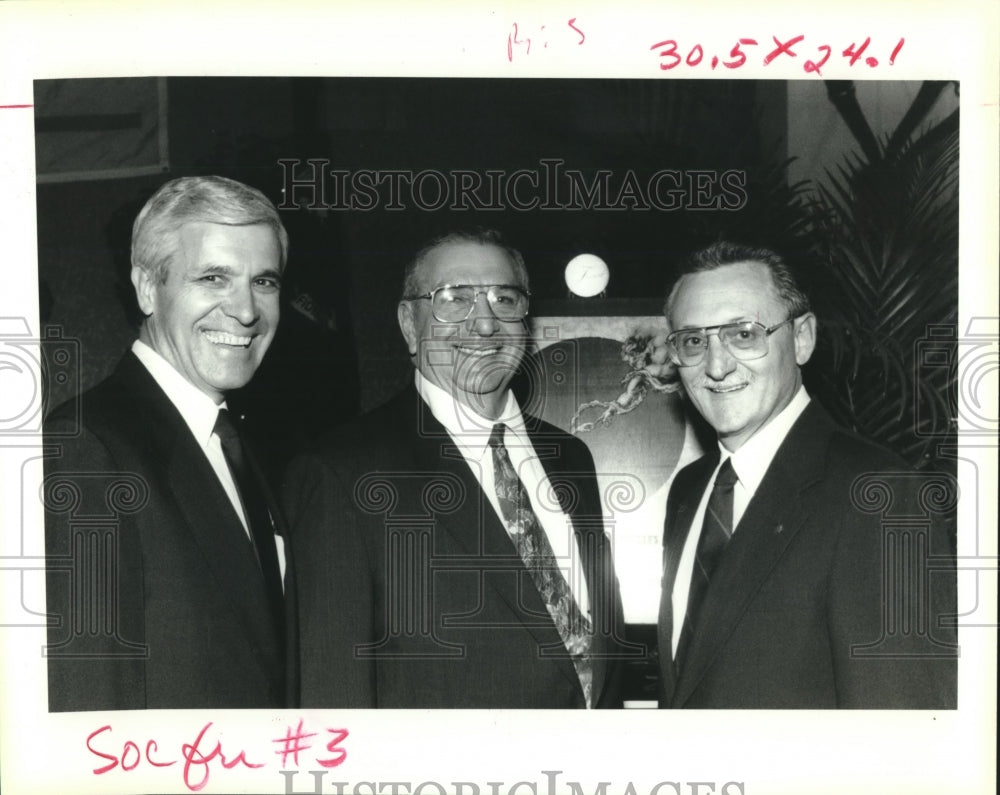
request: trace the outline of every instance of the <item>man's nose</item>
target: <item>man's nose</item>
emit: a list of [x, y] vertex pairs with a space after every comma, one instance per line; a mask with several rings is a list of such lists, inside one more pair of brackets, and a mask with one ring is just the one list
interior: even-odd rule
[[229, 291], [224, 306], [226, 313], [240, 322], [244, 326], [252, 325], [258, 317], [258, 310], [252, 285], [233, 282]]
[[477, 294], [471, 315], [467, 318], [467, 327], [470, 332], [474, 332], [481, 336], [490, 336], [498, 332], [500, 328], [500, 324], [491, 307], [485, 291]]
[[722, 381], [735, 367], [736, 361], [717, 333], [709, 335], [707, 342], [707, 348], [705, 352], [705, 370], [707, 376], [717, 381]]

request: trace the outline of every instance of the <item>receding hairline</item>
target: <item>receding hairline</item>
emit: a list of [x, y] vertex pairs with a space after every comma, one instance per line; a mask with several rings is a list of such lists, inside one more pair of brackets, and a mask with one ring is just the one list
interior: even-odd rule
[[755, 270], [762, 271], [766, 276], [768, 285], [771, 291], [771, 295], [779, 306], [787, 308], [788, 302], [782, 297], [774, 270], [769, 264], [761, 260], [750, 258], [716, 265], [715, 267], [685, 272], [677, 278], [665, 302], [664, 315], [669, 328], [674, 328], [671, 316], [676, 304], [676, 298], [686, 281], [694, 277], [712, 274], [731, 268], [746, 266], [755, 266]]
[[793, 266], [778, 252], [768, 248], [724, 240], [719, 240], [709, 245], [692, 252], [681, 261], [674, 285], [671, 289], [664, 306], [664, 313], [669, 324], [678, 291], [685, 275], [713, 271], [720, 268], [742, 263], [759, 263], [770, 273], [772, 285], [780, 302], [786, 309], [788, 317], [798, 317], [811, 311], [811, 301], [800, 285]]
[[502, 254], [510, 267], [519, 286], [527, 290], [529, 286], [528, 273], [523, 261], [515, 255], [516, 251], [498, 240], [483, 240], [462, 236], [447, 236], [421, 250], [407, 268], [404, 287], [404, 300], [415, 292], [432, 289], [430, 285], [425, 285], [426, 271], [433, 256], [447, 247], [474, 246], [493, 248]]

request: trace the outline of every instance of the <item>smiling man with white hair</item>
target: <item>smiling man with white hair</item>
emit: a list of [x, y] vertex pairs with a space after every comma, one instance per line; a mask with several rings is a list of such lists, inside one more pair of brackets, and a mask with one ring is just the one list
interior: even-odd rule
[[285, 605], [283, 578], [288, 569], [278, 512], [238, 421], [226, 408], [225, 394], [250, 382], [273, 339], [278, 324], [280, 282], [289, 242], [274, 205], [256, 189], [222, 177], [188, 177], [170, 181], [150, 198], [133, 225], [131, 278], [143, 317], [138, 339], [109, 378], [80, 397], [79, 419], [69, 404], [54, 411], [45, 424], [57, 454], [47, 460], [45, 479], [48, 613], [57, 617], [49, 629], [49, 709], [54, 711], [107, 709], [283, 707], [294, 697], [294, 665], [288, 665], [295, 616]]

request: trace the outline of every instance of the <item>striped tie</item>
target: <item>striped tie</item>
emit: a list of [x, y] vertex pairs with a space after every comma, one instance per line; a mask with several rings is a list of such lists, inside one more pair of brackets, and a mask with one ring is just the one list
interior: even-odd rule
[[679, 672], [693, 635], [694, 627], [713, 573], [733, 531], [733, 490], [738, 478], [733, 467], [731, 458], [727, 458], [719, 470], [709, 499], [696, 551], [695, 564], [692, 573], [688, 604], [675, 658], [675, 669]]

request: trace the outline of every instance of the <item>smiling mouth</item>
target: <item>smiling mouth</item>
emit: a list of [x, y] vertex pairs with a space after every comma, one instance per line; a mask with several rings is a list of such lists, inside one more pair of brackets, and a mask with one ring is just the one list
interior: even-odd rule
[[476, 357], [485, 357], [499, 354], [503, 348], [503, 345], [493, 345], [489, 346], [456, 344], [455, 348], [466, 355]]
[[745, 388], [749, 385], [745, 383], [736, 384], [736, 385], [721, 387], [708, 387], [709, 391], [716, 394], [726, 394], [736, 392]]
[[219, 331], [211, 331], [207, 330], [202, 333], [210, 342], [216, 345], [230, 347], [248, 348], [253, 340], [252, 336], [241, 336]]

